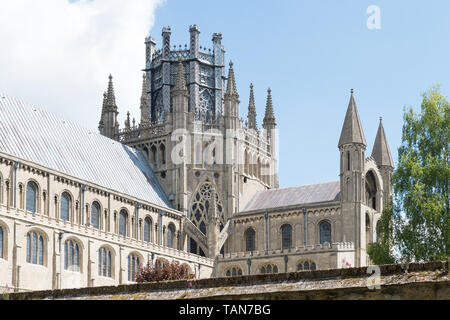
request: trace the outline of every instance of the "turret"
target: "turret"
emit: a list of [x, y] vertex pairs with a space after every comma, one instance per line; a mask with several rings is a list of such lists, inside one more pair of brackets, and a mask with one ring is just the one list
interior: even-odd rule
[[248, 117], [248, 128], [251, 129], [257, 130], [256, 113], [255, 101], [254, 97], [253, 84], [250, 84], [250, 96], [249, 100]]
[[233, 63], [231, 60], [229, 66], [229, 72], [228, 76], [227, 87], [224, 97], [225, 118], [226, 124], [226, 129], [232, 129], [236, 130], [238, 128], [239, 118], [238, 120], [239, 110], [239, 95], [236, 88], [235, 76], [233, 67]]
[[143, 81], [141, 97], [140, 105], [141, 117], [141, 125], [143, 126], [148, 124], [151, 122], [149, 110], [149, 105], [147, 91], [146, 79], [146, 75], [144, 72], [143, 77]]
[[162, 30], [162, 35], [163, 43], [162, 54], [164, 59], [169, 59], [170, 57], [170, 52], [171, 34], [171, 28], [169, 27], [164, 27]]
[[178, 61], [176, 78], [175, 81], [175, 85], [172, 91], [173, 106], [174, 118], [174, 128], [186, 128], [187, 126], [186, 119], [187, 121], [188, 105], [188, 91], [186, 85], [185, 75], [183, 63], [181, 57], [179, 57]]
[[372, 153], [372, 156], [376, 162], [382, 177], [383, 181], [383, 195], [385, 208], [392, 194], [392, 183], [391, 183], [394, 164], [391, 155], [389, 146], [386, 137], [381, 116], [380, 118], [380, 122]]
[[278, 151], [277, 140], [276, 121], [274, 113], [272, 97], [271, 93], [271, 89], [269, 87], [268, 92], [266, 105], [265, 116], [263, 122], [263, 128], [265, 129], [264, 133], [269, 144], [269, 152], [271, 153], [273, 166], [271, 168], [271, 175], [270, 179], [271, 183], [270, 183], [274, 188], [278, 188], [279, 184], [278, 182], [277, 165], [278, 158], [277, 149]]
[[189, 30], [190, 34], [190, 54], [191, 58], [197, 58], [199, 53], [199, 40], [200, 28], [196, 25], [192, 25], [194, 26], [190, 26]]
[[119, 130], [119, 125], [117, 121], [117, 117], [119, 113], [118, 108], [116, 104], [115, 97], [114, 88], [112, 79], [114, 78], [110, 74], [109, 79], [108, 89], [103, 101], [102, 112], [99, 128], [101, 134], [110, 138], [115, 138], [115, 137]]
[[268, 92], [266, 105], [265, 116], [263, 122], [263, 128], [269, 131], [276, 128], [276, 122], [273, 107], [273, 105], [271, 93], [271, 89], [269, 87]]
[[366, 142], [356, 105], [352, 88], [350, 100], [342, 129], [338, 146], [340, 151], [340, 171], [341, 201], [343, 220], [343, 239], [340, 241], [348, 241], [355, 242], [356, 252], [355, 262], [357, 267], [361, 265], [361, 230], [364, 230], [362, 223], [366, 221], [362, 219], [362, 194], [364, 187], [363, 183]]
[[146, 37], [145, 41], [146, 49], [146, 69], [147, 71], [150, 69], [152, 60], [155, 53], [155, 48], [156, 44], [155, 40], [152, 37], [148, 36], [150, 37]]
[[130, 116], [130, 112], [128, 111], [127, 113], [127, 117], [124, 124], [125, 125], [125, 129], [128, 129], [129, 130], [131, 126]]

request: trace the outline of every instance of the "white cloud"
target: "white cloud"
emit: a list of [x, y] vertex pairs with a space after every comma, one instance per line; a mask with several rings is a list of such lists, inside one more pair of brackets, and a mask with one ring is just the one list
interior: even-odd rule
[[0, 91], [55, 113], [67, 119], [93, 129], [97, 129], [101, 108], [103, 93], [106, 90], [109, 72], [113, 74], [117, 102], [120, 113], [119, 118], [122, 126], [127, 109], [138, 119], [142, 76], [141, 71], [145, 64], [145, 50], [144, 41], [154, 23], [154, 10], [164, 0], [80, 0], [73, 2], [66, 0], [0, 0]]

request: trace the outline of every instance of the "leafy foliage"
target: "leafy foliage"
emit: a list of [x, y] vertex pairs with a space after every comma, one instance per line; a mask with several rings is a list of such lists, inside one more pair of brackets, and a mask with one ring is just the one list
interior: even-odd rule
[[194, 279], [195, 275], [189, 273], [189, 268], [185, 265], [180, 265], [179, 262], [175, 261], [163, 263], [157, 260], [154, 267], [151, 266], [149, 261], [145, 267], [140, 270], [136, 277], [136, 282], [140, 283], [143, 282], [155, 282], [173, 280], [183, 280]]
[[420, 113], [416, 115], [411, 108], [405, 111], [402, 140], [402, 144], [399, 150], [399, 161], [398, 166], [393, 175], [393, 186], [395, 198], [395, 206], [391, 206], [390, 213], [383, 213], [383, 217], [379, 227], [386, 233], [394, 232], [393, 242], [389, 236], [378, 245], [372, 245], [369, 249], [369, 255], [373, 261], [384, 261], [389, 260], [387, 255], [393, 243], [397, 246], [402, 261], [429, 261], [444, 260], [450, 258], [450, 238], [449, 185], [450, 175], [449, 152], [450, 122], [449, 103], [440, 92], [439, 85], [423, 94], [423, 100]]
[[388, 207], [384, 210], [380, 219], [378, 222], [376, 231], [377, 233], [378, 242], [370, 243], [367, 249], [367, 252], [373, 264], [378, 265], [388, 264], [392, 264], [396, 262], [394, 255], [393, 257], [392, 249], [394, 245], [394, 233], [393, 210], [394, 210], [392, 200]]

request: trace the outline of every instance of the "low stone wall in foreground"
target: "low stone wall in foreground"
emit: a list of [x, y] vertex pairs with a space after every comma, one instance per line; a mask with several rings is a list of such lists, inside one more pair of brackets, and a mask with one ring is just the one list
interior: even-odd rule
[[118, 286], [46, 291], [11, 294], [9, 298], [13, 300], [50, 299], [75, 300], [152, 300], [175, 299], [222, 299], [226, 300], [255, 299], [270, 300], [277, 299], [305, 299], [309, 300], [324, 299], [332, 300], [337, 299], [450, 299], [450, 286], [449, 261], [437, 262], [389, 265], [382, 266], [327, 270], [308, 271], [280, 274], [257, 275], [227, 278], [215, 278], [186, 281], [175, 281]]

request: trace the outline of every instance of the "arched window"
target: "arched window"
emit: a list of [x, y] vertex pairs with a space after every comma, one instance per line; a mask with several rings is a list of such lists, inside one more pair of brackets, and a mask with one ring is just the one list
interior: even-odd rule
[[27, 255], [26, 260], [29, 264], [31, 261], [31, 236], [28, 232], [27, 237]]
[[371, 220], [369, 215], [368, 212], [366, 212], [365, 217], [365, 222], [366, 240], [366, 247], [371, 241]]
[[297, 267], [297, 271], [301, 271], [303, 270], [307, 271], [309, 270], [313, 271], [317, 269], [315, 262], [311, 261], [303, 261], [305, 262], [300, 262]]
[[125, 237], [127, 236], [127, 230], [128, 218], [128, 214], [126, 210], [124, 209], [123, 208], [120, 212], [119, 217], [119, 235], [121, 235]]
[[23, 209], [23, 184], [19, 183], [18, 187], [19, 191], [19, 198], [18, 200], [19, 204], [19, 208], [22, 209]]
[[175, 229], [173, 225], [171, 223], [168, 227], [167, 232], [167, 247], [169, 248], [173, 248], [174, 246], [174, 241]]
[[30, 181], [27, 185], [26, 194], [26, 211], [34, 213], [36, 212], [37, 196], [37, 191], [38, 189], [35, 183]]
[[323, 245], [326, 243], [332, 244], [331, 243], [331, 225], [330, 223], [326, 221], [322, 221], [319, 225], [320, 233], [320, 244]]
[[61, 197], [60, 215], [60, 219], [65, 221], [69, 221], [70, 217], [69, 213], [70, 209], [71, 199], [70, 195], [66, 193], [63, 193]]
[[162, 144], [160, 145], [161, 159], [161, 164], [164, 165], [166, 164], [166, 149], [164, 144]]
[[366, 205], [370, 207], [375, 210], [377, 209], [377, 204], [376, 206], [377, 200], [377, 187], [376, 180], [375, 176], [372, 171], [370, 171], [366, 174], [365, 181], [365, 187]]
[[43, 248], [44, 244], [43, 237], [41, 236], [39, 236], [38, 251], [38, 263], [41, 265], [43, 265]]
[[351, 169], [350, 153], [351, 152], [347, 151], [347, 171], [350, 171]]
[[76, 241], [71, 240], [67, 240], [64, 245], [64, 266], [65, 270], [68, 270], [78, 272], [80, 271], [80, 255], [79, 246]]
[[216, 149], [215, 147], [212, 151], [212, 160], [213, 164], [217, 164]]
[[156, 259], [155, 263], [155, 267], [161, 268], [165, 268], [164, 267], [169, 265], [170, 264], [169, 261], [163, 258], [159, 258], [157, 259]]
[[91, 211], [90, 222], [91, 226], [97, 229], [99, 229], [100, 223], [100, 206], [97, 202], [93, 202], [92, 206], [91, 207]]
[[292, 247], [292, 226], [288, 224], [286, 224], [281, 227], [282, 235], [282, 249], [288, 249]]
[[148, 216], [144, 221], [144, 241], [146, 242], [150, 242], [151, 240], [151, 236], [150, 236], [152, 228], [152, 223], [150, 218]]
[[3, 229], [0, 225], [0, 258], [3, 258], [3, 248], [4, 246], [3, 247], [4, 240], [3, 233]]
[[27, 234], [27, 261], [28, 263], [35, 264], [44, 265], [44, 261], [43, 257], [44, 251], [44, 240], [43, 238], [39, 233], [35, 232], [31, 232]]
[[130, 254], [128, 257], [128, 281], [130, 281], [134, 282], [136, 278], [136, 274], [140, 273], [139, 272], [140, 266], [140, 260], [138, 256], [134, 254]]
[[112, 273], [112, 269], [111, 260], [112, 255], [110, 250], [104, 247], [99, 249], [98, 254], [98, 270], [99, 276], [108, 277], [112, 278], [111, 277]]
[[157, 154], [157, 150], [156, 146], [153, 145], [151, 148], [152, 160], [152, 161], [155, 167], [156, 165], [157, 167], [157, 160], [158, 162]]
[[268, 263], [260, 268], [260, 273], [262, 274], [266, 274], [278, 273], [278, 269], [277, 265], [276, 265], [272, 263]]
[[245, 232], [246, 250], [247, 252], [256, 250], [255, 249], [255, 233], [254, 229], [250, 228], [248, 228]]
[[310, 265], [308, 261], [307, 260], [304, 264], [304, 270], [310, 270]]
[[243, 273], [241, 268], [239, 267], [231, 267], [226, 271], [226, 275], [227, 277], [231, 277], [242, 276]]

